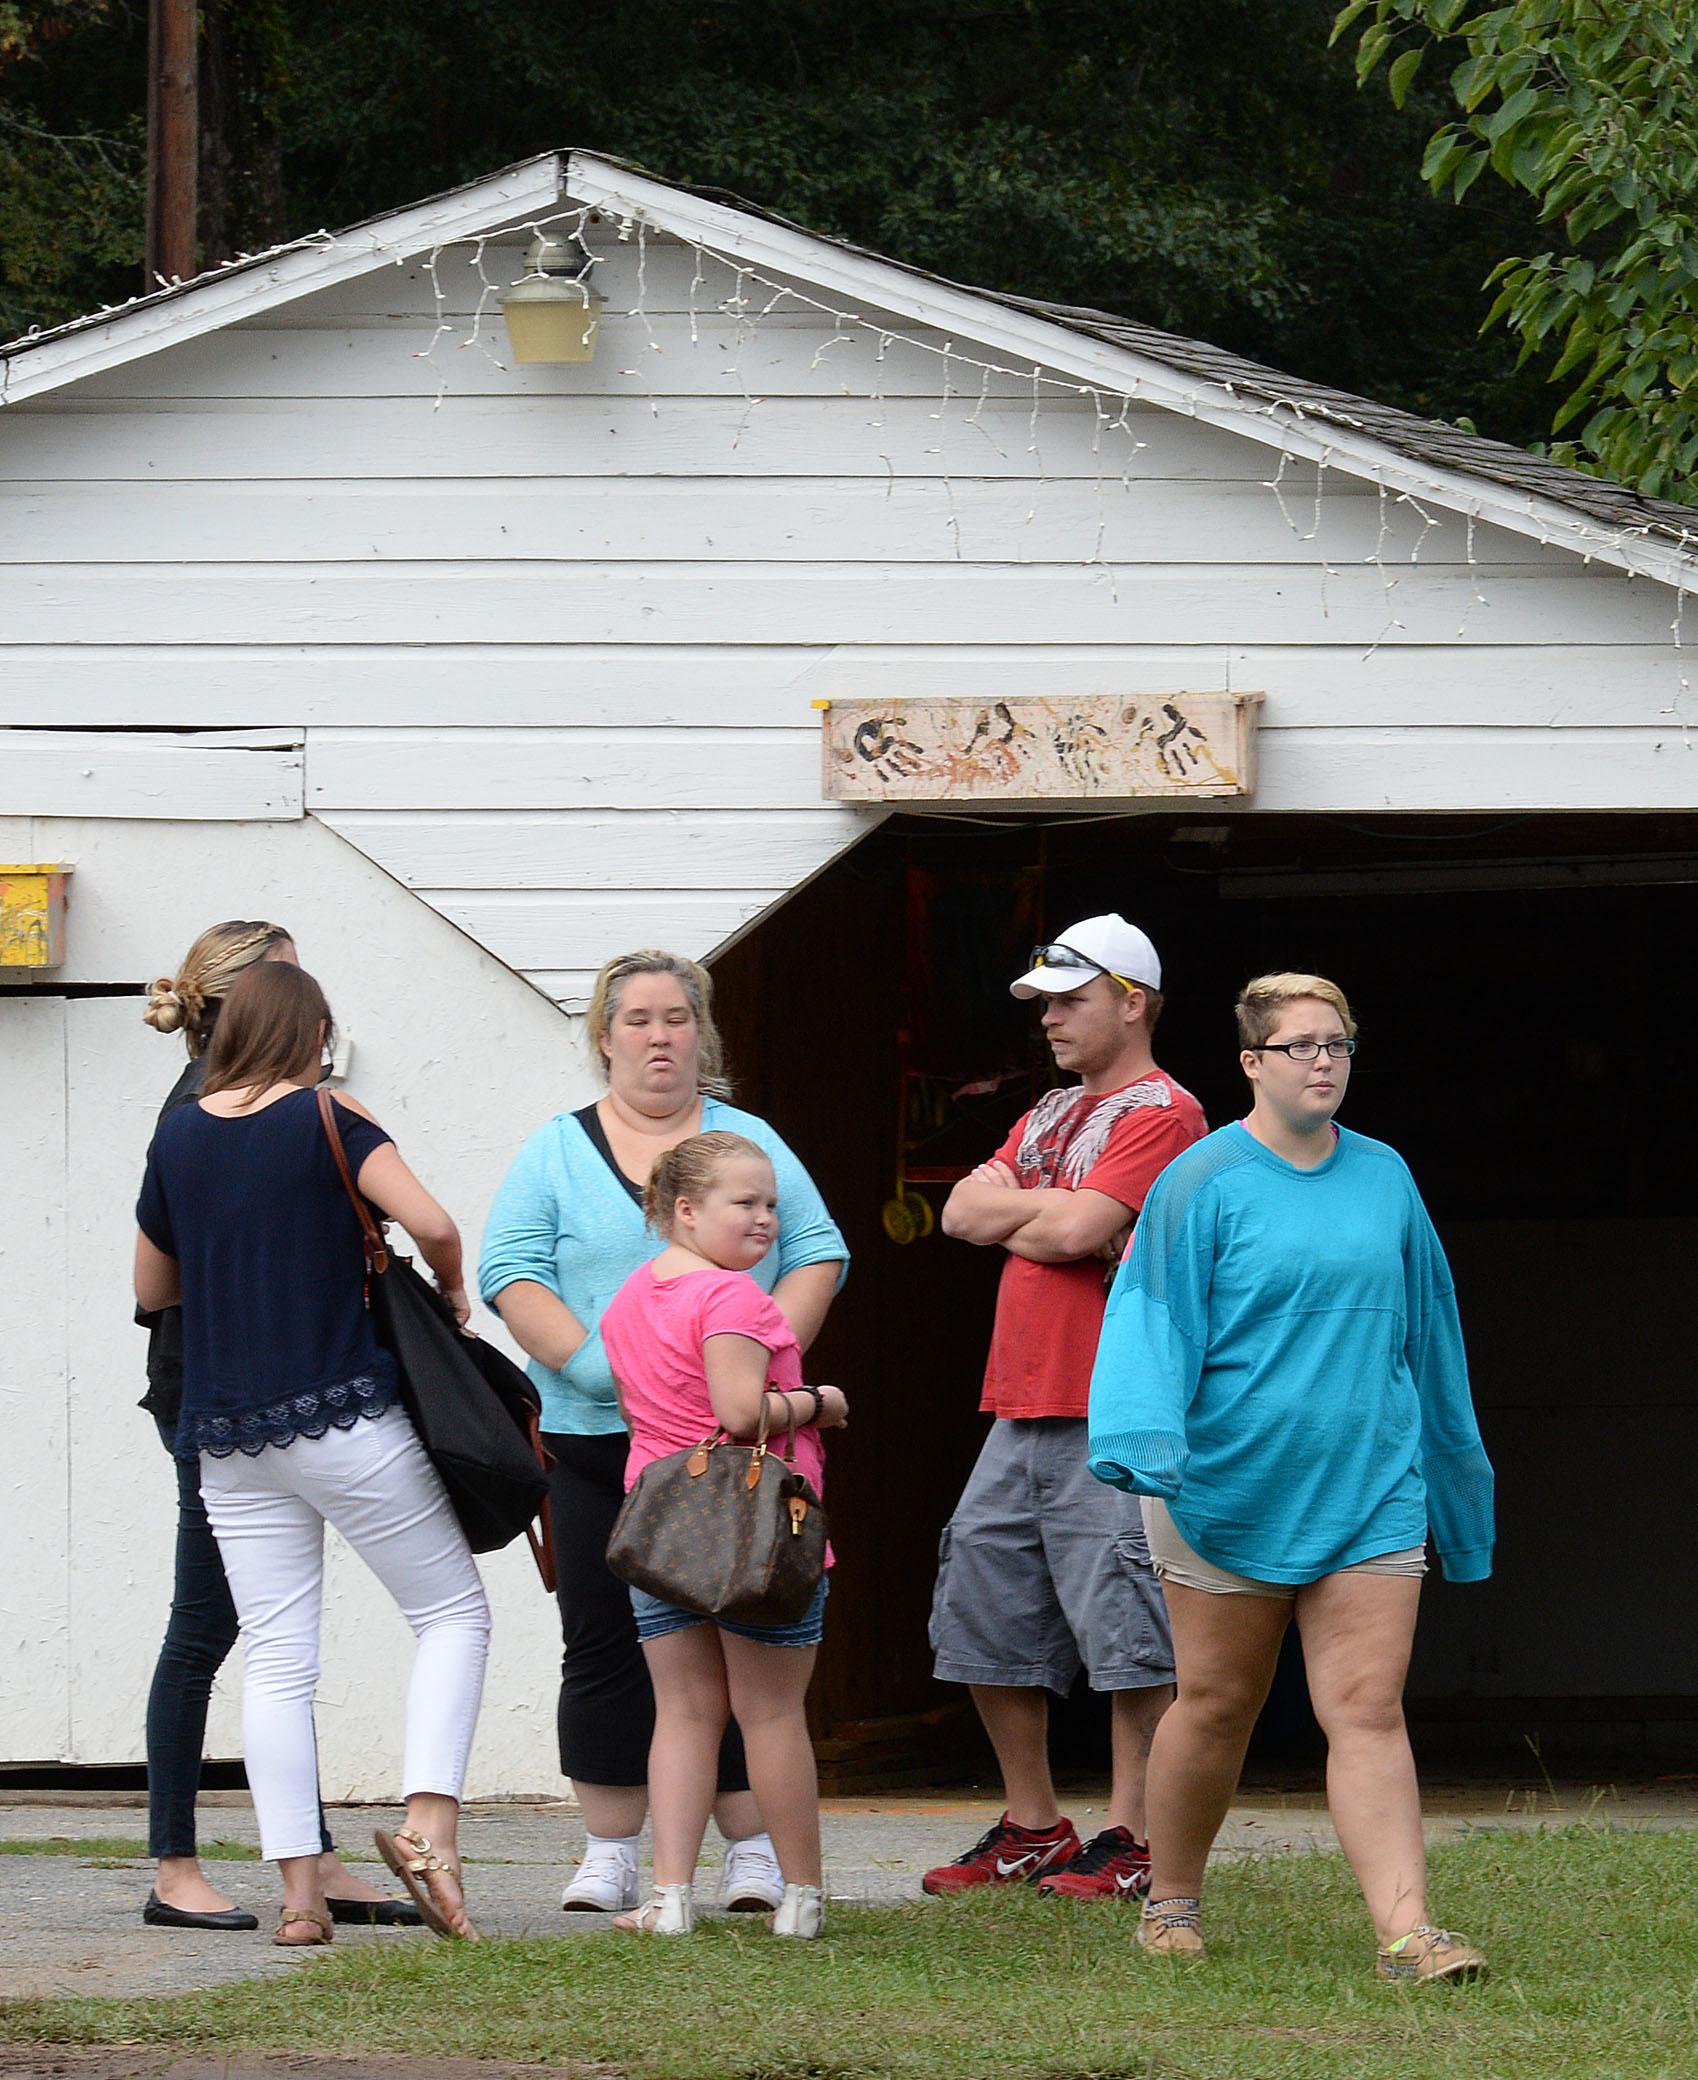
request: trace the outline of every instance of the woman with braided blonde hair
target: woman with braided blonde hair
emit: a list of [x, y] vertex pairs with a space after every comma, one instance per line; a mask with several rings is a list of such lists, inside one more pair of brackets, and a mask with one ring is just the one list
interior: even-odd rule
[[[295, 947], [288, 929], [270, 922], [233, 920], [210, 927], [196, 938], [174, 976], [162, 976], [153, 982], [142, 1018], [152, 1027], [165, 1033], [184, 1031], [192, 1071], [185, 1071], [185, 1081], [205, 1054], [222, 999], [235, 979], [258, 960], [275, 959], [296, 963]], [[169, 1110], [177, 1097], [174, 1091], [165, 1108]], [[195, 1074], [204, 1078], [204, 1064]]]
[[[142, 1917], [148, 1925], [195, 1929], [253, 1930], [258, 1918], [234, 1905], [206, 1876], [198, 1860], [195, 1812], [211, 1686], [239, 1634], [235, 1607], [200, 1493], [198, 1461], [177, 1459], [178, 1517], [172, 1606], [148, 1699], [146, 1727], [150, 1852], [157, 1871]], [[271, 921], [232, 920], [212, 926], [195, 939], [175, 974], [154, 980], [142, 1018], [159, 1032], [184, 1034], [189, 1060], [160, 1108], [159, 1120], [200, 1097], [206, 1077], [208, 1052], [223, 999], [237, 978], [259, 961], [299, 962], [289, 930]], [[154, 1415], [165, 1450], [173, 1453], [182, 1394], [183, 1338], [180, 1307], [136, 1312], [149, 1333], [148, 1392], [140, 1405]], [[409, 1902], [392, 1900], [345, 1868], [336, 1855], [321, 1815], [321, 1875], [333, 1918], [413, 1926], [421, 1917]]]

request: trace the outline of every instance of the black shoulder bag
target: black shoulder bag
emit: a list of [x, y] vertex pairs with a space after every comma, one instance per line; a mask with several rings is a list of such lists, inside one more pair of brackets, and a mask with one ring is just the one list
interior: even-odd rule
[[330, 1092], [321, 1086], [316, 1096], [325, 1134], [362, 1231], [367, 1267], [367, 1298], [378, 1337], [397, 1363], [403, 1403], [474, 1553], [496, 1550], [525, 1533], [545, 1588], [555, 1588], [554, 1550], [547, 1502], [549, 1461], [540, 1441], [540, 1397], [531, 1382], [505, 1355], [482, 1338], [463, 1334], [446, 1302], [415, 1270], [410, 1260], [393, 1254], [352, 1176]]

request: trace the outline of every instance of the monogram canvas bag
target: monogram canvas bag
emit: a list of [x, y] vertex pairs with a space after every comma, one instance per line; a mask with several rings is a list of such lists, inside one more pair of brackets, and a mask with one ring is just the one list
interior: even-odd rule
[[783, 1455], [768, 1449], [768, 1403], [763, 1399], [759, 1433], [753, 1445], [736, 1445], [721, 1428], [692, 1448], [665, 1456], [646, 1466], [622, 1506], [606, 1551], [612, 1572], [656, 1597], [711, 1617], [764, 1626], [792, 1625], [803, 1617], [823, 1575], [827, 1539], [826, 1515], [816, 1491], [794, 1465], [795, 1411], [789, 1407]]

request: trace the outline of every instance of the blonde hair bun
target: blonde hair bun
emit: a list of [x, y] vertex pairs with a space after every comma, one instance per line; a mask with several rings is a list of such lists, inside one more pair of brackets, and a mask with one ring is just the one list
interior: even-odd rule
[[142, 1016], [147, 1024], [164, 1033], [184, 1031], [191, 1059], [205, 1052], [215, 1008], [241, 973], [292, 941], [284, 927], [264, 921], [231, 920], [208, 928], [194, 941], [175, 975], [159, 977], [152, 985]]
[[145, 1022], [158, 1031], [169, 1033], [181, 1030], [188, 1022], [188, 1008], [177, 989], [174, 978], [167, 976], [156, 979], [150, 986], [148, 1000], [142, 1015]]

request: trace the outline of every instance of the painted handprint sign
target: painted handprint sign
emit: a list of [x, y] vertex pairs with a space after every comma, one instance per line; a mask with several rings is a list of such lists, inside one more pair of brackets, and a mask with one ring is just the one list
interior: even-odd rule
[[889, 702], [838, 700], [816, 702], [823, 713], [823, 787], [827, 798], [841, 801], [1077, 799], [1248, 795], [1254, 788], [1255, 725], [1261, 694], [1013, 696], [992, 700], [941, 696]]

